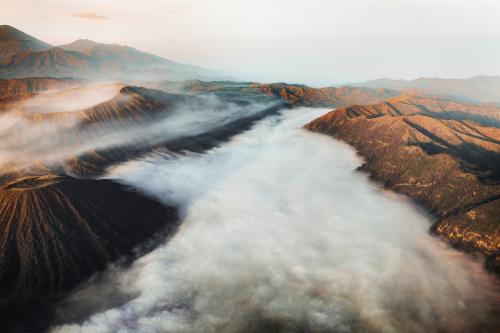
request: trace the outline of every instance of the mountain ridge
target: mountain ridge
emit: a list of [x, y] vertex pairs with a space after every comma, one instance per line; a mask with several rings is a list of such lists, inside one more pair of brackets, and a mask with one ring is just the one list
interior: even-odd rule
[[[456, 247], [466, 251], [484, 254], [487, 258], [486, 266], [500, 275], [500, 182], [500, 128], [487, 121], [468, 118], [459, 113], [456, 117], [448, 117], [445, 111], [454, 112], [460, 103], [433, 98], [413, 96], [394, 97], [382, 103], [367, 105], [356, 105], [332, 111], [304, 126], [308, 130], [329, 135], [346, 142], [355, 147], [366, 160], [360, 169], [369, 172], [372, 178], [382, 182], [388, 188], [407, 195], [431, 210], [438, 218], [432, 228], [433, 232], [443, 237]], [[500, 108], [484, 110], [474, 105], [462, 105], [465, 114], [493, 113], [496, 119], [500, 119]]]
[[500, 76], [479, 75], [460, 79], [450, 79], [425, 77], [409, 80], [383, 78], [352, 84], [355, 86], [362, 86], [374, 88], [383, 88], [392, 89], [408, 93], [425, 93], [442, 97], [446, 97], [455, 99], [465, 102], [487, 103], [500, 105]]
[[324, 107], [333, 107], [348, 106], [354, 104], [373, 103], [399, 95], [399, 92], [382, 88], [375, 89], [363, 87], [333, 87], [313, 88], [305, 85], [297, 84], [290, 84], [282, 82], [270, 83], [245, 82], [231, 81], [229, 80], [221, 81], [188, 80], [181, 82], [172, 82], [168, 81], [154, 82], [140, 82], [144, 86], [176, 93], [189, 94], [213, 94], [222, 98], [231, 98], [231, 96], [239, 96], [244, 95], [260, 100], [279, 99], [293, 106]]
[[[84, 39], [80, 39], [71, 43], [54, 47], [38, 40], [12, 27], [17, 33], [5, 34], [8, 41], [0, 42], [0, 78], [21, 78], [37, 76], [62, 77], [78, 77], [92, 79], [112, 79], [125, 80], [130, 79], [153, 80], [181, 80], [198, 78], [203, 79], [223, 78], [224, 76], [215, 71], [192, 65], [183, 64], [141, 51], [132, 47], [115, 44], [104, 44]], [[37, 41], [45, 46], [28, 48], [24, 47], [14, 47], [10, 44], [17, 45], [14, 38], [19, 35], [29, 39], [32, 44]]]
[[0, 25], [0, 63], [19, 52], [34, 51], [40, 51], [52, 48], [52, 45], [48, 44], [17, 29], [9, 25]]

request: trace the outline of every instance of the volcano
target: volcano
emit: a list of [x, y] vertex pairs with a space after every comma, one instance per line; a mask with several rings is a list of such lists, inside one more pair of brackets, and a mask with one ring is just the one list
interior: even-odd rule
[[10, 180], [0, 187], [0, 219], [2, 227], [0, 237], [0, 256], [2, 260], [0, 266], [0, 309], [10, 309], [32, 303], [42, 303], [56, 297], [94, 273], [105, 268], [108, 263], [124, 255], [131, 255], [135, 246], [151, 237], [159, 230], [172, 230], [176, 221], [176, 211], [142, 195], [128, 187], [106, 180], [79, 179], [49, 174], [41, 176], [26, 176]]
[[53, 47], [51, 45], [35, 38], [11, 26], [7, 25], [0, 25], [0, 63], [6, 60], [10, 57], [18, 53], [23, 52], [33, 52], [46, 50]]

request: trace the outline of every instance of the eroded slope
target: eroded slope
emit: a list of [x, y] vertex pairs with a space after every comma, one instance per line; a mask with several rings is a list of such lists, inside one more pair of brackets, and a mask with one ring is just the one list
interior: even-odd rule
[[381, 181], [390, 188], [406, 194], [432, 209], [439, 219], [433, 228], [435, 232], [447, 238], [452, 244], [463, 249], [477, 251], [487, 255], [490, 268], [498, 272], [500, 268], [498, 260], [500, 248], [500, 128], [494, 126], [500, 115], [500, 109], [462, 104], [439, 99], [407, 96], [392, 99], [387, 102], [365, 106], [353, 106], [332, 111], [306, 125], [309, 130], [331, 135], [347, 142], [357, 148], [366, 161], [361, 169], [369, 171], [374, 178]]
[[176, 219], [175, 211], [124, 186], [107, 180], [83, 180], [65, 176], [46, 175], [42, 176], [25, 176], [9, 181], [0, 187], [0, 259], [0, 310], [34, 302], [43, 302], [74, 286], [93, 273], [106, 267], [108, 263], [123, 255], [131, 254], [133, 247], [153, 236], [154, 233], [163, 228], [172, 228]]
[[69, 78], [61, 78], [39, 77], [29, 77], [31, 78], [7, 79], [0, 79], [0, 97], [7, 97], [24, 94], [33, 93], [50, 90], [62, 89], [76, 86], [81, 84], [84, 80]]

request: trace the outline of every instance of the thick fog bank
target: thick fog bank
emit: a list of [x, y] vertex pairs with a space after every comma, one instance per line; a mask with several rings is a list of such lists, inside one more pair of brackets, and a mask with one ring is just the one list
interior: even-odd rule
[[[479, 263], [451, 249], [428, 233], [431, 220], [400, 196], [387, 194], [361, 174], [354, 171], [361, 161], [350, 147], [324, 136], [306, 132], [300, 127], [326, 110], [296, 109], [262, 121], [251, 130], [236, 137], [230, 142], [205, 154], [198, 154], [171, 159], [157, 155], [141, 161], [131, 162], [111, 170], [109, 177], [120, 179], [183, 209], [184, 222], [177, 235], [167, 243], [141, 258], [129, 270], [111, 269], [101, 282], [93, 284], [69, 297], [58, 309], [59, 320], [63, 321], [93, 306], [100, 311], [82, 321], [54, 327], [53, 332], [379, 332], [476, 332], [482, 326], [494, 325], [492, 312], [498, 300], [498, 291]], [[104, 311], [102, 305], [121, 297], [129, 300]]]

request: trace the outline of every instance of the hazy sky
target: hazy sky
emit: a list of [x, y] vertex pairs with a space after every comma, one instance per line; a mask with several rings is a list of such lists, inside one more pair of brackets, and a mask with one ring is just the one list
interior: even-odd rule
[[370, 79], [380, 77], [403, 78], [409, 79], [421, 76], [462, 77], [481, 74], [500, 75], [500, 0], [173, 0], [0, 0], [0, 23], [12, 25], [38, 38], [56, 45], [70, 42], [81, 37], [101, 42], [126, 44], [174, 60], [222, 70], [239, 78], [266, 81], [290, 81], [321, 85]]

